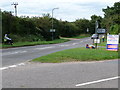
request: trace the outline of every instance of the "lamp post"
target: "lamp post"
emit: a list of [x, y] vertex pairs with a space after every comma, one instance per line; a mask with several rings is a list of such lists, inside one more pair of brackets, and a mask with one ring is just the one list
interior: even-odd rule
[[54, 26], [53, 23], [53, 11], [56, 9], [60, 9], [58, 8], [53, 8], [52, 11], [52, 29], [50, 31], [52, 34], [52, 41], [54, 39], [53, 36], [53, 32], [55, 32]]
[[95, 34], [97, 34], [97, 30], [99, 26], [98, 23], [98, 21], [96, 19], [95, 26]]

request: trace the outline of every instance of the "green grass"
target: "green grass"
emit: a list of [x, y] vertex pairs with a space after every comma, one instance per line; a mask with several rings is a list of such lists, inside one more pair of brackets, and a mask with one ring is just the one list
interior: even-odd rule
[[108, 51], [104, 48], [94, 49], [78, 48], [74, 48], [76, 49], [72, 49], [61, 51], [55, 53], [49, 54], [45, 56], [40, 57], [32, 60], [32, 61], [44, 63], [57, 63], [66, 62], [81, 61], [92, 61], [96, 60], [94, 61], [104, 60], [113, 59], [117, 59], [118, 57], [118, 52], [112, 51]]
[[107, 40], [106, 38], [104, 42], [102, 42], [102, 38], [101, 41], [101, 43], [97, 45], [102, 46], [106, 46], [107, 44]]
[[70, 40], [64, 39], [56, 39], [58, 40], [48, 41], [44, 41], [30, 42], [17, 42], [12, 45], [4, 45], [6, 44], [0, 45], [2, 48], [15, 47], [28, 46], [38, 45], [47, 44], [51, 44], [62, 43]]

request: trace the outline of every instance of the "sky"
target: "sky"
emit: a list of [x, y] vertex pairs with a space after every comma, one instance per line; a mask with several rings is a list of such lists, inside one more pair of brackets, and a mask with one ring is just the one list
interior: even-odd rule
[[104, 12], [102, 12], [102, 9], [106, 9], [108, 5], [109, 6], [111, 7], [113, 6], [115, 2], [119, 2], [119, 0], [0, 0], [0, 9], [3, 11], [9, 11], [14, 12], [11, 14], [15, 15], [14, 11], [14, 7], [15, 6], [11, 5], [14, 1], [14, 3], [18, 3], [17, 8], [17, 15], [20, 16], [31, 16], [29, 17], [36, 16], [43, 16], [41, 15], [49, 13], [52, 17], [52, 12], [53, 8], [58, 8], [60, 9], [55, 9], [53, 12], [53, 17], [59, 20], [61, 19], [63, 21], [67, 21], [71, 22], [76, 20], [77, 19], [84, 19], [82, 18], [89, 19], [90, 21], [90, 17], [93, 15], [101, 16], [104, 17]]

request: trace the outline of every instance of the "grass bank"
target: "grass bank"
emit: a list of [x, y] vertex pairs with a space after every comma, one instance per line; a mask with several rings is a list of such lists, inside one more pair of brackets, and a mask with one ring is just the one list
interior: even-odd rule
[[56, 39], [58, 40], [48, 41], [44, 41], [30, 42], [16, 42], [12, 45], [8, 45], [2, 44], [1, 46], [2, 48], [15, 47], [28, 46], [40, 45], [45, 44], [51, 44], [62, 43], [70, 40], [64, 39]]
[[32, 60], [32, 61], [44, 63], [57, 63], [66, 62], [81, 61], [95, 61], [104, 60], [113, 59], [117, 59], [118, 57], [118, 52], [112, 51], [108, 51], [104, 48], [94, 49], [78, 48], [74, 48], [76, 49], [71, 49], [57, 52], [55, 53], [49, 54], [45, 56], [40, 57]]

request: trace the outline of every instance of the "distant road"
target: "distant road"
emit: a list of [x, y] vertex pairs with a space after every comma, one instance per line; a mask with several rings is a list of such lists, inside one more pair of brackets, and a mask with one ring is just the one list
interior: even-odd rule
[[21, 47], [13, 48], [3, 49], [2, 52], [2, 65], [3, 67], [7, 66], [14, 65], [24, 62], [29, 61], [27, 60], [31, 60], [38, 57], [49, 54], [55, 52], [67, 49], [79, 47], [85, 47], [86, 44], [88, 43], [88, 44], [92, 43], [92, 39], [91, 41], [90, 37], [86, 38], [80, 39], [73, 39], [72, 41], [64, 42], [66, 43], [55, 44], [43, 45], [29, 46]]

